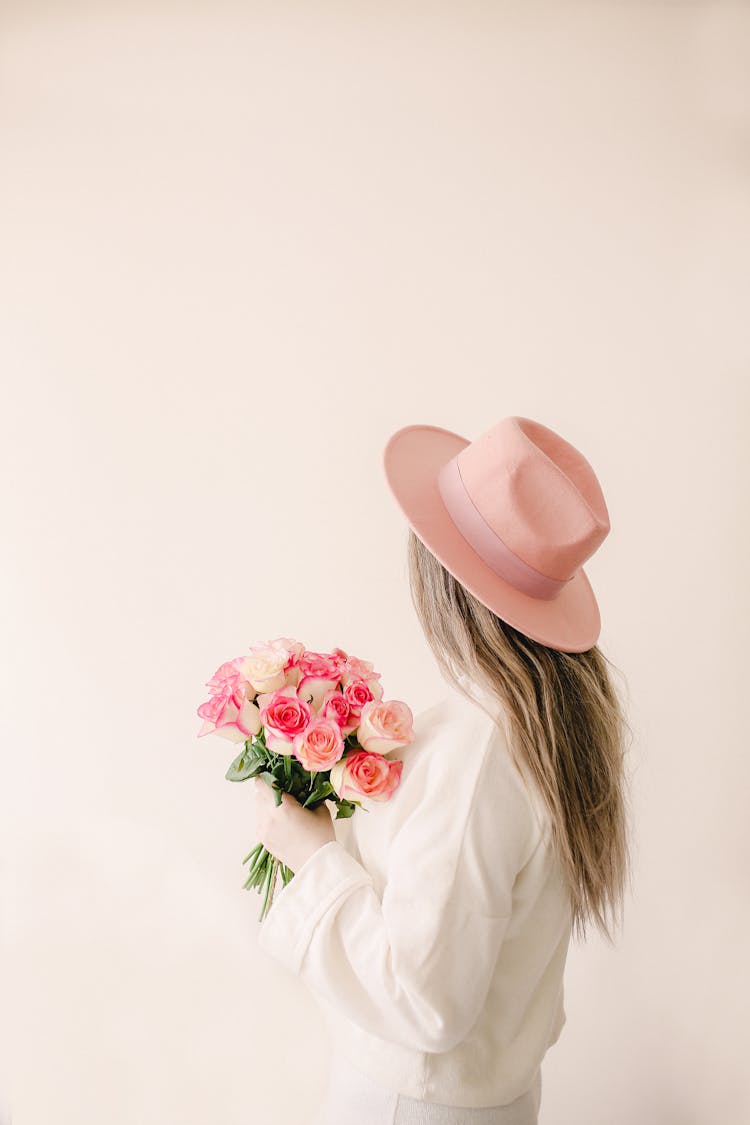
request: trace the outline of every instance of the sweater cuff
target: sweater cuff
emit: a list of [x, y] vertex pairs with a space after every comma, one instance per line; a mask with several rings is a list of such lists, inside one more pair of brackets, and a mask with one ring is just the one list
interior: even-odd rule
[[287, 967], [293, 974], [299, 974], [302, 962], [317, 923], [335, 904], [359, 886], [372, 885], [372, 876], [346, 849], [339, 840], [330, 840], [311, 854], [285, 886], [278, 880], [272, 904], [258, 928], [258, 946]]

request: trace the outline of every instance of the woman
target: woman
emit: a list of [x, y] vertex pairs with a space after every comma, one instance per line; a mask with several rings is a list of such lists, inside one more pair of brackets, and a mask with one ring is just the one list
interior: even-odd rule
[[627, 724], [611, 680], [607, 661], [595, 644], [601, 627], [598, 606], [582, 566], [610, 531], [607, 507], [594, 471], [581, 453], [554, 431], [526, 417], [504, 418], [473, 442], [436, 426], [406, 426], [391, 437], [383, 453], [387, 481], [410, 526], [408, 552], [411, 600], [449, 692], [415, 719], [416, 740], [397, 754], [404, 762], [400, 785], [391, 800], [343, 823], [338, 837], [326, 805], [311, 813], [286, 794], [278, 808], [266, 783], [255, 781], [258, 836], [296, 875], [277, 895], [260, 928], [259, 945], [309, 984], [329, 1023], [333, 1049], [328, 1088], [316, 1124], [536, 1125], [541, 1097], [541, 1061], [564, 1025], [563, 974], [571, 933], [583, 937], [591, 919], [611, 943], [608, 916], [617, 921], [629, 870], [623, 764]]

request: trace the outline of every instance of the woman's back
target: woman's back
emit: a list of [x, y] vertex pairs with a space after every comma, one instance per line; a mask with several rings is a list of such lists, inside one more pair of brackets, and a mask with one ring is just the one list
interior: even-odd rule
[[[395, 754], [405, 762], [399, 788], [390, 802], [360, 810], [350, 821], [337, 822], [337, 842], [369, 875], [368, 896], [375, 895], [385, 920], [385, 933], [367, 931], [372, 899], [343, 895], [339, 909], [328, 914], [301, 965], [327, 1019], [337, 1067], [345, 1060], [382, 1086], [420, 1100], [471, 1107], [506, 1105], [537, 1086], [543, 1054], [559, 1035], [565, 1020], [562, 979], [570, 935], [570, 905], [552, 849], [549, 824], [540, 801], [527, 789], [510, 756], [504, 732], [475, 702], [450, 686], [444, 698], [415, 717], [416, 741]], [[272, 909], [273, 913], [305, 871], [303, 867]], [[370, 1007], [364, 986], [385, 1002]], [[320, 894], [308, 869], [311, 894]]]

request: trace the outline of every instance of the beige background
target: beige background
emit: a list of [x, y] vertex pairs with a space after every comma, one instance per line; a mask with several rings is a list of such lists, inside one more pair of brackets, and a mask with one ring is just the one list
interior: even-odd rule
[[2, 373], [3, 699], [4, 1048], [0, 1073], [15, 1125], [306, 1122], [321, 1098], [328, 1045], [313, 997], [255, 948], [258, 900], [242, 891], [242, 859], [254, 841], [250, 793], [224, 780], [229, 744], [196, 738], [196, 710], [214, 667], [255, 640], [288, 633], [319, 649], [337, 644], [377, 663], [389, 695], [426, 707], [443, 686], [408, 602], [404, 524], [382, 478], [380, 452], [391, 430], [417, 420], [474, 435], [511, 412], [539, 418], [580, 446], [601, 476], [613, 530], [588, 567], [604, 617], [600, 644], [618, 669], [631, 719], [636, 880], [616, 949], [597, 938], [571, 949], [566, 980], [567, 1028], [545, 1060], [542, 1125], [733, 1125], [747, 1119], [747, 868], [748, 384], [750, 8], [747, 4], [75, 3], [5, 3], [2, 23], [0, 345]]

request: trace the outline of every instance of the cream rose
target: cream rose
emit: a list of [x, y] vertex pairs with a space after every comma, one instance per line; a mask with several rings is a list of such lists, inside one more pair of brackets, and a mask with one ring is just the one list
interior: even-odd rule
[[284, 687], [287, 681], [285, 670], [290, 659], [290, 655], [287, 649], [268, 645], [262, 645], [251, 649], [250, 654], [243, 659], [241, 666], [241, 673], [258, 693], [269, 693]]
[[406, 703], [396, 700], [389, 701], [373, 700], [363, 705], [357, 735], [358, 743], [367, 751], [384, 754], [404, 746], [414, 741], [415, 735], [413, 729], [413, 713]]

